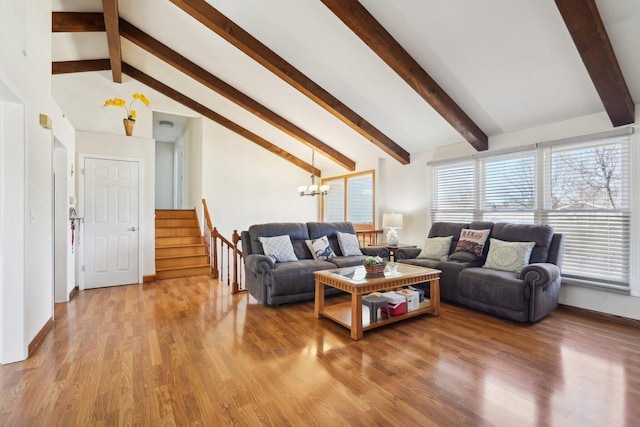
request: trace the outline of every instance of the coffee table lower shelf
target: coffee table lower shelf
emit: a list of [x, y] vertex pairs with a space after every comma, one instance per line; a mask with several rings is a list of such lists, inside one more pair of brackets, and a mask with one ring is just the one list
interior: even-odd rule
[[[421, 302], [418, 309], [397, 316], [385, 317], [376, 321], [369, 323], [369, 319], [363, 319], [363, 331], [365, 331], [389, 324], [404, 320], [405, 319], [414, 317], [425, 314], [434, 314], [434, 309], [429, 299], [426, 299], [422, 302]], [[351, 301], [324, 306], [324, 310], [320, 313], [322, 316], [332, 320], [350, 330], [352, 326], [351, 317]]]
[[[363, 266], [349, 267], [338, 269], [315, 271], [315, 299], [314, 314], [316, 318], [326, 317], [349, 329], [352, 340], [359, 340], [363, 338], [363, 331], [427, 313], [437, 316], [440, 303], [439, 292], [439, 282], [440, 270], [421, 267], [404, 264], [399, 264], [396, 271], [377, 276], [367, 277]], [[376, 292], [392, 291], [404, 287], [423, 283], [429, 283], [430, 289], [430, 298], [421, 302], [418, 309], [388, 319], [384, 318], [369, 324], [369, 319], [362, 319], [363, 305], [362, 296]], [[330, 304], [325, 304], [325, 285], [350, 293], [350, 302]]]

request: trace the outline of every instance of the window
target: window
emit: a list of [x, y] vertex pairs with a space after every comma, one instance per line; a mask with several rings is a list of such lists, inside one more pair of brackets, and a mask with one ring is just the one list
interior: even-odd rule
[[323, 220], [331, 222], [349, 221], [353, 223], [356, 229], [365, 230], [374, 228], [374, 170], [365, 172], [323, 179], [321, 184], [328, 184], [331, 186], [328, 194], [324, 199]]
[[630, 165], [629, 134], [587, 140], [576, 139], [539, 144], [516, 152], [490, 155], [481, 154], [469, 160], [439, 163], [433, 166], [432, 221], [448, 221], [467, 222], [478, 220], [497, 222], [540, 223], [552, 225], [554, 231], [565, 235], [565, 248], [563, 266], [563, 282], [629, 291], [631, 218], [630, 205]]
[[629, 288], [630, 222], [629, 195], [629, 149], [628, 138], [619, 138], [599, 142], [547, 148], [544, 154], [547, 164], [550, 191], [545, 192], [545, 212], [548, 222], [557, 231], [566, 234], [563, 274], [569, 281], [593, 280], [607, 284], [614, 288]]

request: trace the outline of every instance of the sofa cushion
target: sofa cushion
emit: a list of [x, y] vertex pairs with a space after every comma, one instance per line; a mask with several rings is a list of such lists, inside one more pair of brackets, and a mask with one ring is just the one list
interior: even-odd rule
[[335, 268], [335, 265], [326, 261], [318, 261], [311, 259], [304, 259], [296, 262], [286, 263], [278, 263], [274, 269], [270, 271], [270, 294], [273, 296], [279, 296], [311, 292], [315, 291], [315, 278], [313, 272]]
[[362, 262], [369, 256], [363, 255], [359, 256], [337, 256], [330, 259], [328, 261], [336, 265], [333, 268], [353, 267], [352, 266], [362, 265]]
[[337, 236], [339, 245], [342, 255], [349, 256], [362, 255], [360, 248], [358, 239], [356, 234], [337, 232]]
[[464, 223], [442, 222], [436, 222], [431, 225], [428, 237], [443, 237], [452, 236], [452, 240], [451, 245], [449, 253], [455, 252], [454, 251], [459, 239], [461, 230], [466, 228], [470, 228], [469, 224]]
[[549, 251], [553, 235], [553, 228], [547, 225], [534, 224], [495, 223], [491, 237], [504, 241], [519, 242], [535, 242], [529, 262], [534, 263], [547, 262], [549, 255]]
[[311, 252], [312, 256], [315, 260], [321, 260], [323, 261], [336, 256], [331, 247], [326, 236], [317, 239], [309, 240], [305, 241], [308, 247]]
[[492, 229], [477, 230], [471, 229], [463, 229], [460, 234], [460, 238], [454, 252], [465, 251], [474, 254], [479, 258], [482, 257], [484, 246], [487, 239]]
[[458, 251], [460, 252], [455, 252], [448, 257], [447, 259], [451, 261], [470, 262], [472, 262], [480, 260], [478, 256], [473, 253], [464, 251]]
[[[302, 223], [269, 223], [265, 224], [258, 224], [250, 226], [248, 230], [248, 233], [250, 237], [251, 254], [265, 254], [262, 245], [259, 240], [259, 237], [268, 237], [284, 235], [288, 235], [292, 241], [302, 240], [303, 246], [306, 248], [304, 241], [310, 239], [306, 224]], [[301, 254], [296, 251], [296, 256], [299, 258], [306, 258]], [[309, 258], [311, 258], [309, 253]]]
[[536, 242], [507, 242], [493, 238], [490, 238], [488, 255], [483, 268], [488, 268], [519, 273], [529, 262], [532, 250]]
[[420, 258], [415, 258], [413, 259], [402, 259], [397, 262], [399, 262], [405, 264], [413, 265], [418, 266], [430, 268], [437, 268], [437, 266], [440, 261], [431, 259], [424, 258], [418, 259]]
[[355, 228], [351, 222], [308, 222], [306, 223], [308, 230], [310, 239], [315, 239], [326, 235], [333, 251], [338, 256], [343, 255], [338, 242], [338, 232], [353, 234], [356, 234]]
[[459, 274], [458, 279], [458, 292], [463, 300], [461, 302], [467, 304], [471, 301], [476, 301], [488, 305], [501, 307], [520, 312], [525, 311], [527, 300], [523, 297], [524, 293], [525, 282], [517, 278], [516, 273], [491, 269], [473, 267], [462, 270]]
[[451, 243], [453, 236], [449, 236], [445, 237], [436, 237], [426, 238], [425, 242], [421, 251], [417, 258], [423, 258], [436, 260], [440, 260], [447, 257], [448, 253], [449, 254]]
[[280, 235], [282, 236], [264, 237], [260, 237], [258, 238], [263, 248], [265, 256], [273, 257], [279, 263], [298, 261], [298, 259], [295, 254], [293, 248], [289, 235]]

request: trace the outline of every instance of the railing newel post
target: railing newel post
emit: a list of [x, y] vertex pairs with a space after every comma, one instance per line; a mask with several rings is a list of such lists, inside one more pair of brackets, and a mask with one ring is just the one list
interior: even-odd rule
[[211, 245], [213, 253], [212, 256], [212, 263], [213, 267], [212, 276], [215, 280], [219, 278], [218, 259], [217, 242], [217, 238], [218, 234], [217, 227], [214, 227], [212, 233], [212, 243]]
[[232, 293], [239, 293], [238, 272], [239, 258], [237, 246], [240, 240], [240, 236], [234, 228], [232, 237], [233, 249], [233, 272]]

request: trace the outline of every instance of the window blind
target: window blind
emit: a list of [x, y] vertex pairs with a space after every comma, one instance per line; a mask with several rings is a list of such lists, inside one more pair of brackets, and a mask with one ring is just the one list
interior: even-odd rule
[[433, 164], [432, 183], [432, 221], [447, 221], [466, 222], [481, 220], [496, 222], [539, 223], [551, 225], [556, 233], [563, 233], [565, 237], [563, 272], [563, 282], [625, 291], [629, 291], [631, 224], [630, 157], [629, 132], [615, 131], [589, 138], [572, 138], [557, 143], [547, 142], [510, 153], [502, 151], [495, 155], [484, 154], [471, 159]]

